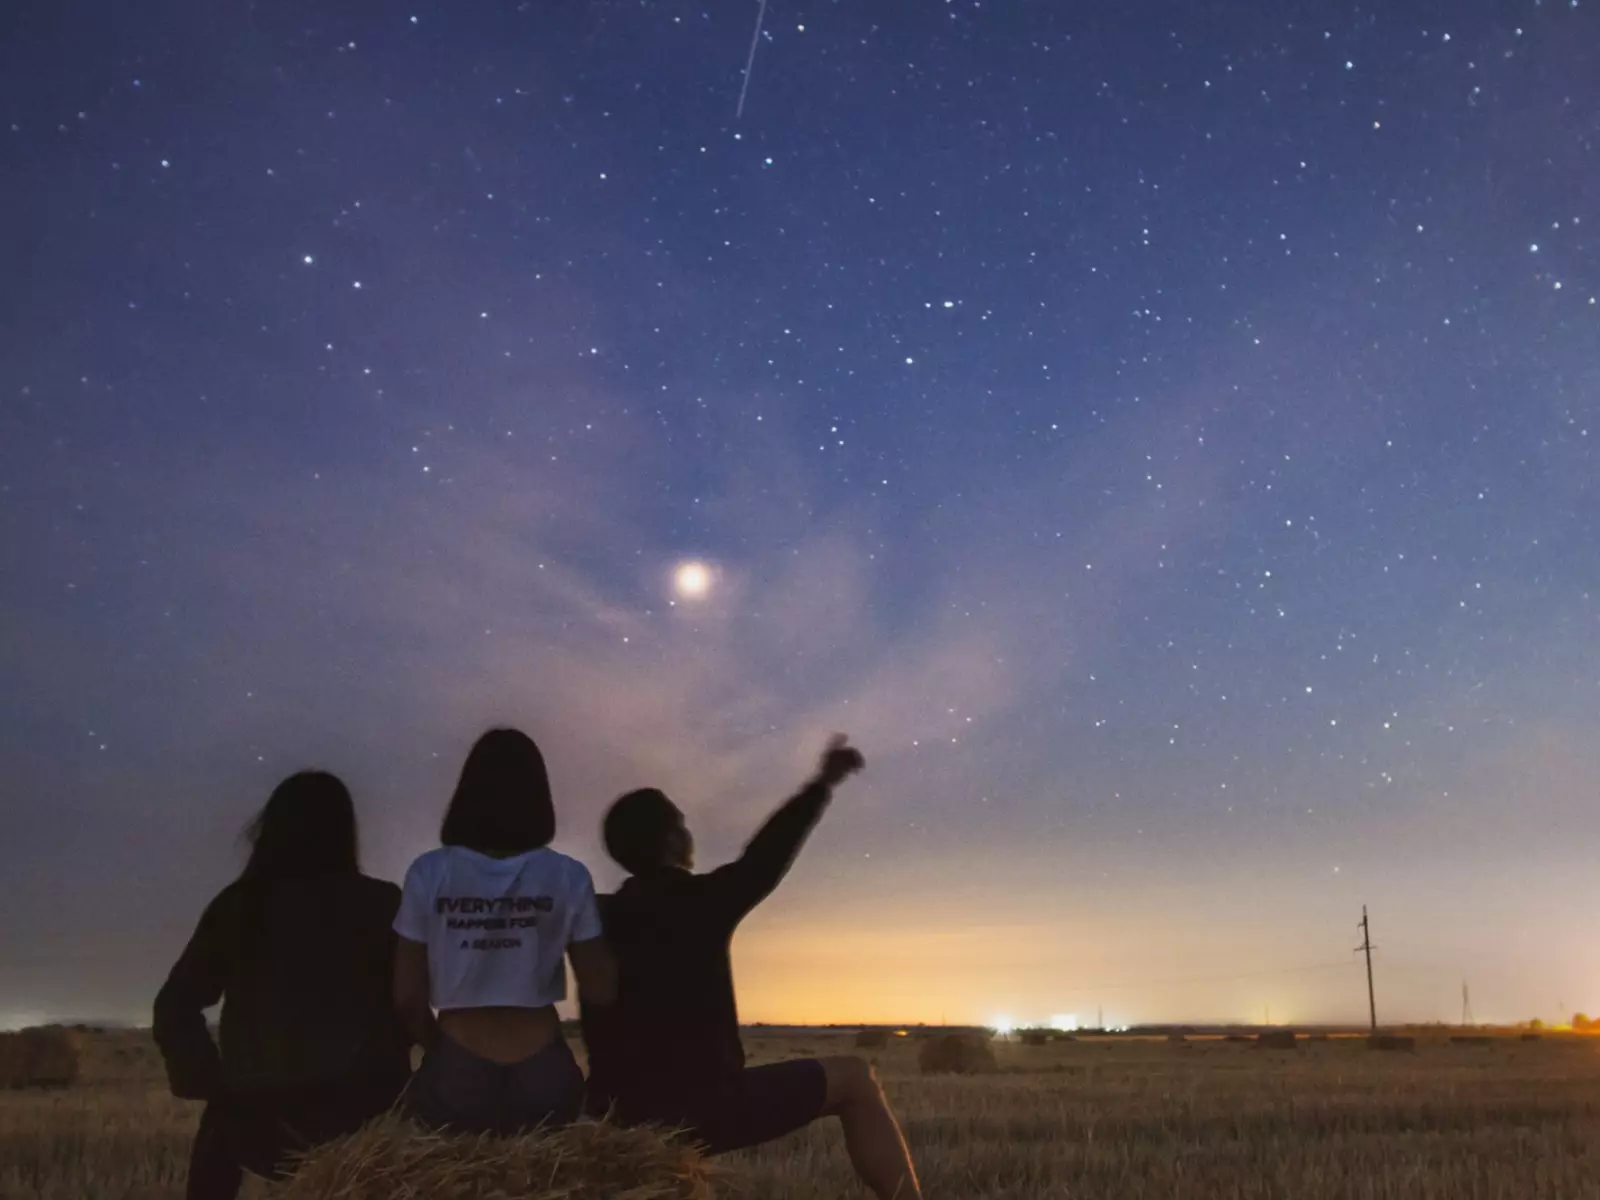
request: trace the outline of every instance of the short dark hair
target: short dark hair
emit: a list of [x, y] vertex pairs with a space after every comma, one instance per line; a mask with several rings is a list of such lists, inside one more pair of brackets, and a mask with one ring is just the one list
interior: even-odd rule
[[629, 792], [614, 802], [604, 817], [602, 828], [604, 844], [611, 857], [633, 875], [661, 866], [666, 849], [666, 839], [682, 818], [676, 807], [659, 789], [647, 788]]
[[325, 771], [301, 771], [286, 778], [276, 786], [263, 808], [248, 825], [244, 835], [252, 847], [241, 878], [252, 882], [359, 874], [357, 823], [351, 794], [341, 779]]
[[442, 845], [462, 846], [487, 853], [516, 854], [546, 846], [555, 836], [556, 819], [544, 757], [533, 740], [519, 730], [498, 727], [483, 734], [470, 750], [442, 823], [440, 837]]

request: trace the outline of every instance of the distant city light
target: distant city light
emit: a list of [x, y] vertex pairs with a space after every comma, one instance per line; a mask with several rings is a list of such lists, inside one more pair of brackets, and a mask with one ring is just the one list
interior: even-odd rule
[[1061, 1032], [1074, 1032], [1080, 1028], [1079, 1020], [1076, 1014], [1055, 1014], [1050, 1017], [1049, 1024], [1051, 1029]]
[[1015, 1024], [1012, 1018], [1008, 1016], [999, 1016], [992, 1018], [991, 1027], [998, 1036], [1009, 1036], [1014, 1030]]

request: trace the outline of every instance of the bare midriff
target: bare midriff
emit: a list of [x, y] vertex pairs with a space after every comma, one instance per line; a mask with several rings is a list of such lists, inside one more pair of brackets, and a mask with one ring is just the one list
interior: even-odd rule
[[442, 1034], [471, 1054], [502, 1064], [514, 1063], [532, 1057], [561, 1036], [560, 1022], [553, 1005], [539, 1008], [498, 1007], [470, 1008], [441, 1011], [438, 1015], [439, 1028]]

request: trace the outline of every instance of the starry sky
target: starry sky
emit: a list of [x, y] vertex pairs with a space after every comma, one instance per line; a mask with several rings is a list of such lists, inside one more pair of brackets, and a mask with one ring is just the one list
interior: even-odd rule
[[[867, 754], [787, 883], [736, 942], [743, 1015], [773, 1021], [1044, 1019], [1342, 1021], [1366, 1016], [1356, 922], [1371, 905], [1380, 1018], [1457, 1019], [1465, 981], [1479, 1020], [1599, 1009], [1600, 839], [1600, 23], [1593, 0], [1230, 4], [768, 0], [749, 62], [758, 3], [592, 0], [100, 4], [31, 2], [0, 16], [0, 306], [0, 762], [4, 780], [0, 1016], [140, 1017], [207, 898], [240, 867], [239, 831], [279, 777], [308, 765], [338, 771], [357, 794], [368, 870], [394, 879], [429, 844], [466, 748], [491, 723], [526, 728], [548, 755], [566, 848], [615, 885], [596, 825], [622, 789], [660, 785], [687, 810], [707, 864], [732, 854], [841, 729]], [[704, 564], [703, 595], [675, 586], [684, 562]]]

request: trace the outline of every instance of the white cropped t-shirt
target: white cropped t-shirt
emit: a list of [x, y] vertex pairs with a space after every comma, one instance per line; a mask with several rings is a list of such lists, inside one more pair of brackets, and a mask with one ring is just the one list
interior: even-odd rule
[[569, 943], [600, 937], [601, 930], [592, 879], [583, 863], [546, 847], [507, 858], [495, 858], [461, 846], [444, 846], [419, 856], [407, 871], [394, 929], [403, 938], [427, 945], [431, 1004], [437, 1010], [488, 1007], [542, 1007], [566, 999], [564, 955]]

